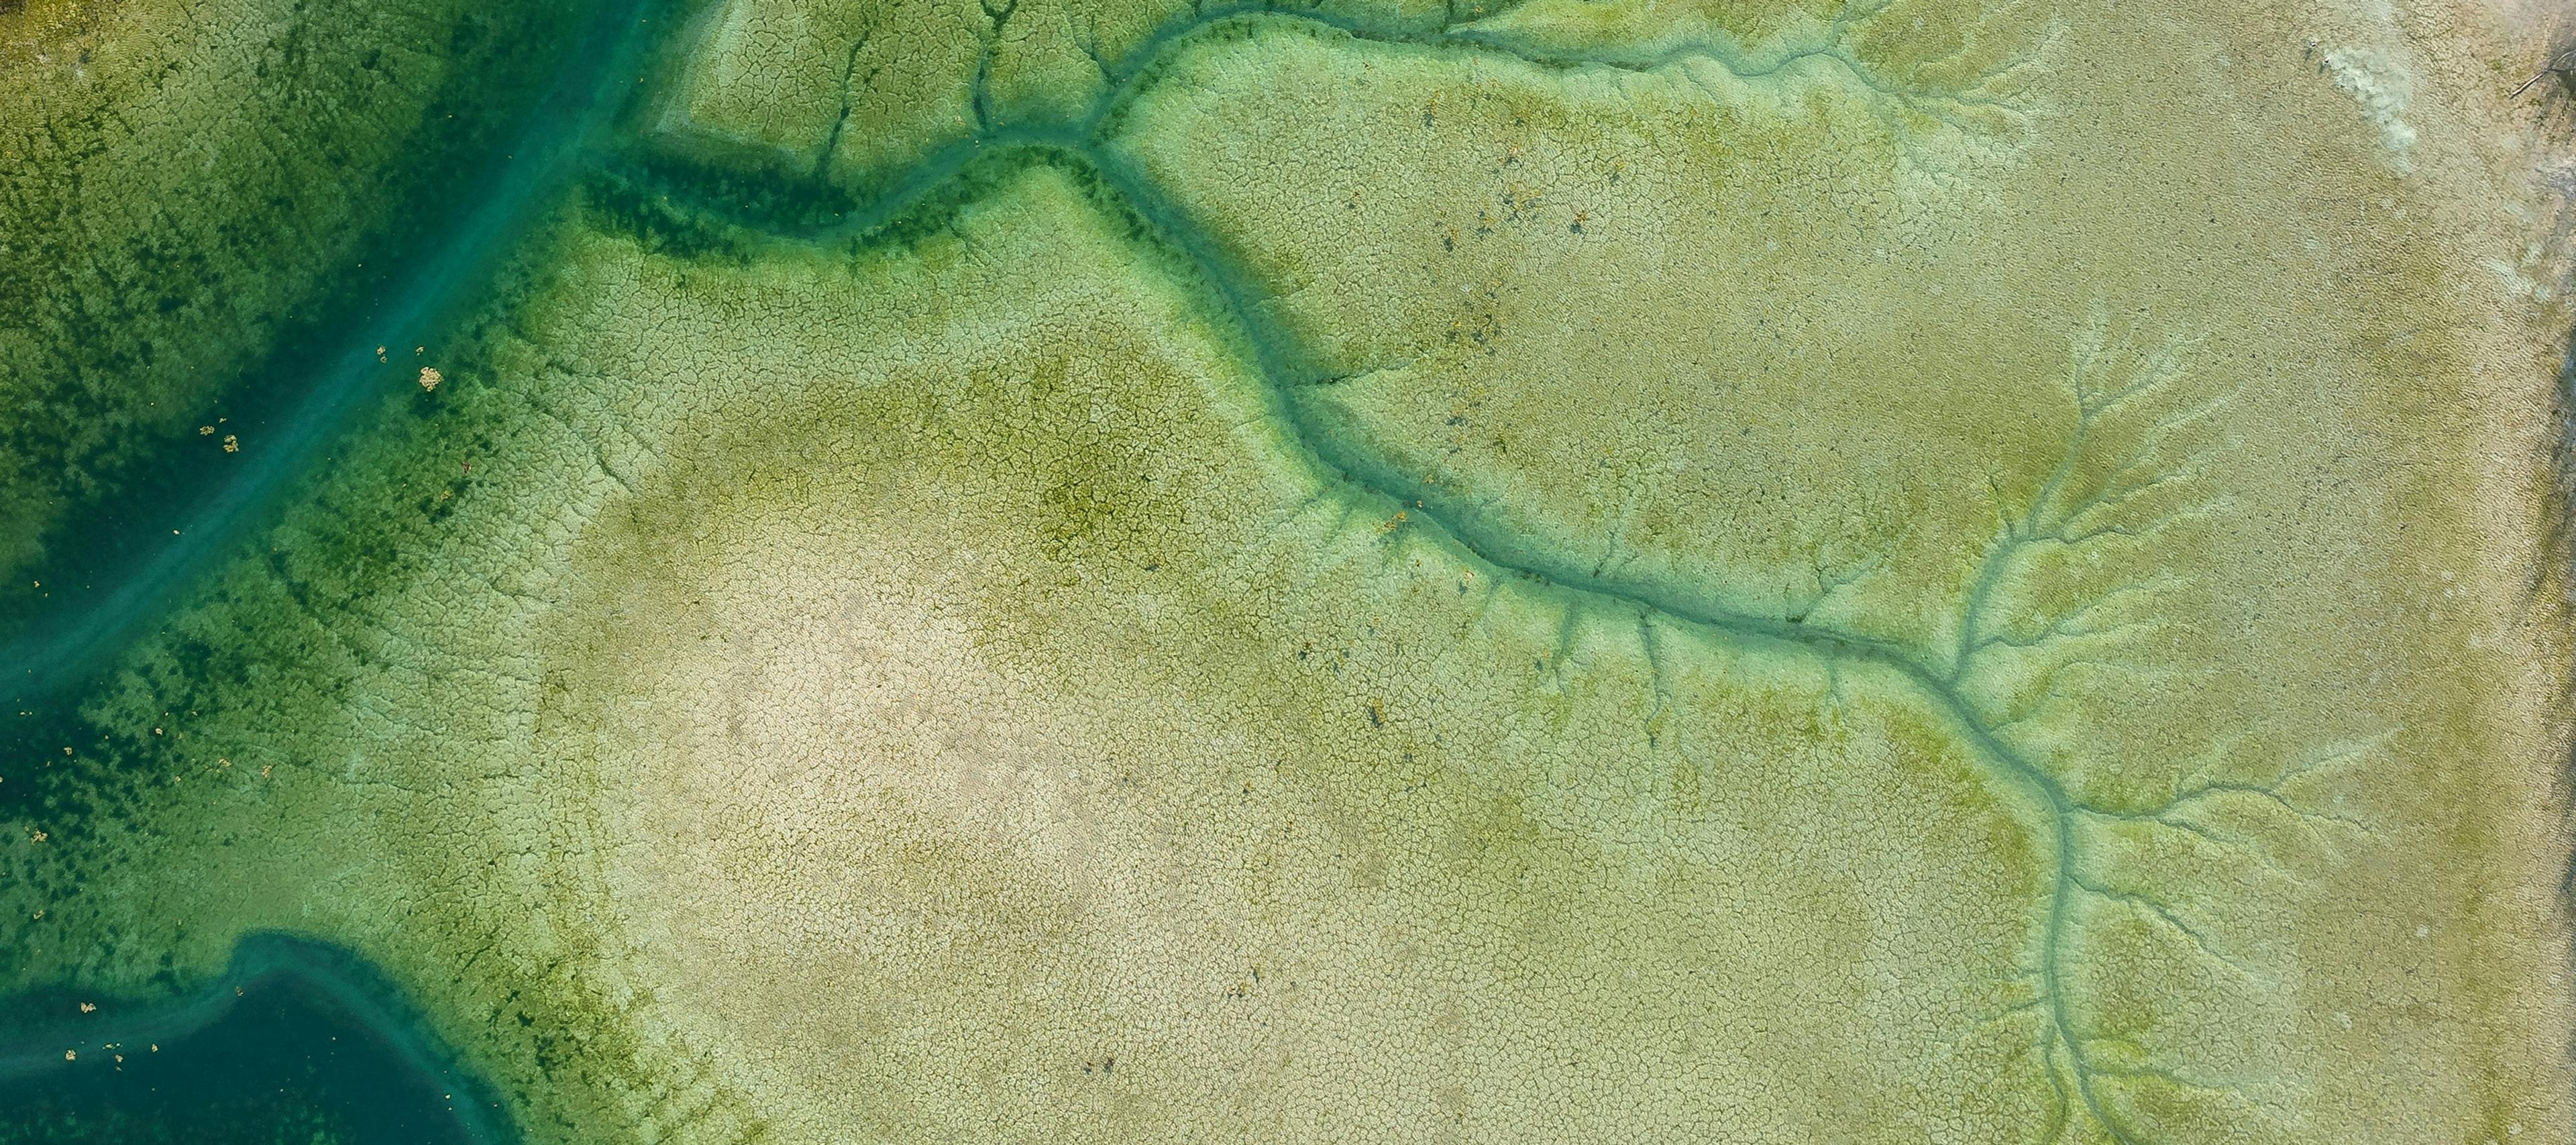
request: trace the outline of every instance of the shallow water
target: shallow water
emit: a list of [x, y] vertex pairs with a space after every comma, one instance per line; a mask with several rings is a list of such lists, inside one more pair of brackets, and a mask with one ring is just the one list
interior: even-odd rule
[[[0, 1006], [10, 1020], [0, 1058], [0, 1142], [398, 1143], [490, 1145], [518, 1140], [504, 1109], [480, 1082], [462, 1073], [387, 982], [352, 956], [324, 945], [265, 934], [244, 940], [231, 972], [190, 999], [144, 1005], [58, 993], [16, 999]], [[36, 1029], [26, 1020], [37, 1014], [54, 1016]]]

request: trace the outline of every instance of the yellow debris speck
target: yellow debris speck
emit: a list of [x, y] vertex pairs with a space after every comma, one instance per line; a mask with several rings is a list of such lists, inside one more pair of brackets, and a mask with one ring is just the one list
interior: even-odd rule
[[237, 435], [226, 435], [223, 440], [222, 445], [225, 452], [230, 453], [235, 453], [239, 451], [239, 445]]
[[440, 371], [432, 367], [422, 367], [419, 376], [419, 382], [424, 391], [433, 391], [443, 380], [443, 376]]
[[198, 431], [201, 436], [211, 436], [214, 432], [214, 426], [210, 425], [202, 425]]
[[79, 1011], [84, 1014], [96, 1012], [97, 1008], [96, 1003], [86, 1002], [79, 1003]]

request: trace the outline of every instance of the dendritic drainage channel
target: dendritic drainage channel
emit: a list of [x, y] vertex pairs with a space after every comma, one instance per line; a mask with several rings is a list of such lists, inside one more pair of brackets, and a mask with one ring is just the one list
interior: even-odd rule
[[1324, 11], [1259, 4], [1210, 4], [1163, 25], [1119, 59], [1091, 56], [1105, 85], [1083, 106], [1011, 116], [996, 113], [988, 90], [997, 43], [1018, 4], [983, 7], [991, 26], [972, 74], [968, 102], [974, 129], [928, 146], [918, 161], [893, 171], [864, 171], [865, 200], [841, 203], [829, 177], [834, 153], [850, 139], [859, 57], [876, 36], [862, 31], [837, 64], [838, 111], [815, 152], [796, 156], [793, 173], [754, 174], [729, 164], [701, 165], [649, 144], [601, 175], [648, 199], [668, 196], [692, 209], [766, 232], [820, 241], [866, 239], [978, 159], [1015, 145], [1043, 144], [1080, 152], [1116, 135], [1139, 95], [1162, 81], [1165, 65], [1191, 47], [1274, 24], [1375, 45], [1473, 51], [1554, 70], [1591, 69], [1629, 73], [1688, 72], [1682, 64], [1712, 64], [1741, 79], [1783, 79], [1802, 64], [1820, 64], [1875, 96], [1868, 109], [1898, 140], [1937, 130], [1971, 141], [1997, 139], [2028, 126], [2030, 113], [2016, 93], [2033, 60], [2016, 59], [1963, 76], [1954, 87], [1937, 88], [1902, 85], [1879, 74], [1849, 45], [1854, 35], [1896, 7], [1896, 0], [1846, 4], [1829, 21], [1788, 41], [1752, 48], [1720, 38], [1699, 37], [1638, 53], [1544, 47], [1515, 34], [1477, 26], [1514, 7], [1503, 3], [1427, 32]]
[[[2224, 779], [2214, 757], [2157, 800], [2125, 805], [2080, 795], [2040, 754], [2014, 743], [2014, 729], [2059, 700], [2055, 677], [2114, 655], [2121, 635], [2152, 624], [2118, 603], [2159, 586], [2143, 582], [2048, 611], [2020, 627], [1997, 617], [1997, 602], [2039, 559], [2112, 541], [2146, 541], [2173, 524], [2229, 505], [2179, 459], [2189, 430], [2225, 404], [2225, 394], [2193, 394], [2178, 343], [2141, 347], [2103, 330], [2071, 347], [2066, 393], [2076, 417], [2055, 465], [2033, 495], [2012, 504], [1997, 490], [1995, 527], [1954, 607], [1951, 646], [1935, 647], [1875, 637], [1809, 618], [1874, 570], [1871, 560], [1817, 573], [1814, 594], [1778, 612], [1708, 607], [1646, 581], [1623, 581], [1583, 555], [1487, 533], [1416, 498], [1383, 459], [1304, 417], [1291, 390], [1331, 379], [1302, 376], [1297, 364], [1314, 360], [1273, 316], [1268, 293], [1199, 225], [1113, 146], [1124, 113], [1174, 51], [1207, 37], [1247, 33], [1266, 23], [1322, 30], [1364, 41], [1496, 53], [1548, 68], [1653, 71], [1685, 62], [1716, 63], [1745, 78], [1773, 74], [1801, 59], [1833, 60], [1880, 99], [1899, 133], [1909, 121], [1983, 130], [1992, 122], [1971, 113], [2021, 114], [2009, 101], [1906, 89], [1879, 79], [1839, 39], [1879, 6], [1838, 17], [1821, 40], [1758, 55], [1704, 42], [1637, 58], [1555, 53], [1462, 29], [1422, 36], [1309, 13], [1238, 9], [1202, 14], [1162, 29], [1123, 65], [1100, 64], [1115, 84], [1085, 115], [1067, 122], [994, 122], [978, 92], [978, 128], [887, 180], [888, 191], [819, 225], [668, 190], [678, 209], [772, 236], [854, 248], [890, 240], [939, 192], [993, 164], [1036, 161], [1064, 169], [1190, 269], [1205, 300], [1255, 360], [1273, 416], [1290, 429], [1328, 485], [1385, 505], [1397, 531], [1417, 529], [1494, 572], [1552, 585], [1566, 593], [1566, 631], [1578, 614], [1632, 614], [1660, 710], [1666, 703], [1657, 648], [1669, 633], [1693, 632], [1815, 656], [1830, 670], [1867, 667], [1899, 678], [1968, 745], [1991, 781], [2027, 804], [2036, 848], [2049, 863], [2034, 945], [2022, 959], [2021, 998], [1980, 1024], [2027, 1023], [2027, 1050], [2052, 1094], [2052, 1116], [2035, 1138], [2152, 1145], [2148, 1130], [2110, 1098], [2112, 1085], [2157, 1086], [2194, 1100], [2231, 1103], [2249, 1116], [2275, 1104], [2243, 1079], [2196, 1076], [2152, 1061], [2142, 1045], [2090, 1030], [2073, 982], [2088, 912], [2124, 912], [2166, 931], [2224, 973], [2263, 976], [2177, 903], [2103, 868], [2101, 833], [2113, 829], [2168, 831], [2251, 862], [2270, 863], [2263, 841], [2240, 828], [2250, 814], [2278, 830], [2369, 833], [2370, 824], [2307, 805], [2292, 794], [2298, 783], [2369, 755], [2391, 732], [2286, 764], [2261, 783]], [[2052, 652], [2035, 698], [2000, 701], [1999, 660]], [[1673, 750], [1656, 724], [1650, 719], [1649, 744]], [[997, 28], [1011, 10], [987, 8]]]

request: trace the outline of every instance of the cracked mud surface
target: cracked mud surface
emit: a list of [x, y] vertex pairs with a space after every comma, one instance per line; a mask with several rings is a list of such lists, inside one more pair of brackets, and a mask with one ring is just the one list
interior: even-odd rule
[[1325, 6], [1309, 10], [735, 0], [634, 23], [650, 64], [622, 118], [562, 117], [572, 190], [517, 183], [535, 223], [478, 222], [500, 272], [437, 277], [457, 317], [409, 360], [321, 373], [397, 391], [322, 465], [243, 470], [284, 508], [167, 549], [195, 587], [166, 614], [119, 596], [88, 631], [143, 630], [94, 681], [21, 695], [4, 926], [8, 987], [90, 990], [138, 1013], [213, 979], [243, 936], [282, 930], [355, 951], [417, 1000], [425, 1037], [489, 1080], [520, 1135], [539, 1140], [1655, 1140], [2185, 1143], [2568, 1140], [2562, 583], [2551, 455], [2567, 252], [2533, 165], [2565, 161], [2564, 125], [2484, 84], [2544, 23], [2492, 15], [2435, 30], [2362, 12], [2164, 12], [2021, 4]]

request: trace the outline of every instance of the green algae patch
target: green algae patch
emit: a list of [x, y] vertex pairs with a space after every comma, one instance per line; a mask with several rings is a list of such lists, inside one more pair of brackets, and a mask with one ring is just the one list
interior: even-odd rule
[[0, 537], [0, 625], [15, 629], [90, 605], [133, 558], [126, 547], [183, 520], [194, 490], [220, 485], [273, 440], [313, 372], [345, 349], [342, 330], [367, 315], [361, 301], [393, 292], [437, 252], [424, 248], [436, 225], [465, 209], [459, 191], [480, 187], [554, 63], [518, 50], [528, 40], [566, 35], [571, 9], [504, 5], [354, 6], [41, 3], [0, 12], [0, 230]]

